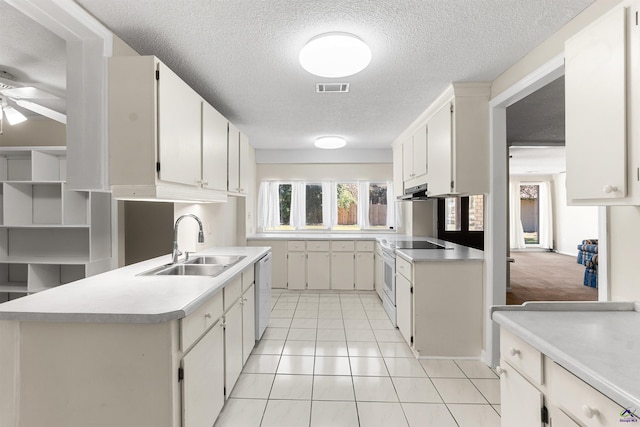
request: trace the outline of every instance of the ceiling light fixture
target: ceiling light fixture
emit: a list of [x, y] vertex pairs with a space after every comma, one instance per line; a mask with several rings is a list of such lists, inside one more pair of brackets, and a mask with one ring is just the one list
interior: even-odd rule
[[317, 138], [315, 142], [315, 146], [322, 149], [336, 149], [344, 147], [346, 145], [346, 141], [344, 138], [336, 136], [326, 136], [324, 137]]
[[349, 76], [358, 73], [368, 66], [372, 57], [371, 51], [367, 44], [359, 38], [354, 35], [347, 33], [333, 32], [319, 35], [311, 39], [302, 49], [299, 56], [299, 60], [303, 68], [312, 74], [323, 77], [334, 78]]

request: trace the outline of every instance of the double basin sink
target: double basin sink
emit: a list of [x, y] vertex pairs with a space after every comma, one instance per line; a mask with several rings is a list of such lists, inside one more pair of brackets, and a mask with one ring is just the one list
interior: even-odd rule
[[158, 267], [141, 274], [143, 276], [167, 275], [176, 276], [210, 276], [215, 277], [246, 257], [243, 255], [205, 255], [192, 258], [177, 264], [169, 264]]

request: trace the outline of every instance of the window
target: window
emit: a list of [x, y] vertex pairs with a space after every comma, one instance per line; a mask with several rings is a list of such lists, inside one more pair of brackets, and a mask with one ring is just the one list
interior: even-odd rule
[[292, 184], [281, 184], [278, 186], [279, 202], [279, 208], [280, 218], [279, 225], [284, 226], [289, 226], [291, 218], [291, 204]]
[[305, 226], [313, 228], [322, 228], [323, 224], [323, 193], [321, 184], [307, 184], [305, 187]]
[[483, 218], [484, 216], [484, 195], [473, 195], [466, 197], [457, 197], [442, 199], [438, 199], [438, 238], [444, 240], [483, 250], [484, 246]]
[[539, 236], [540, 213], [539, 192], [539, 185], [520, 185], [520, 214], [524, 235], [525, 245], [536, 245], [540, 243]]
[[355, 183], [338, 183], [336, 187], [337, 223], [335, 229], [360, 229], [360, 226], [358, 222], [358, 185]]
[[368, 215], [369, 225], [372, 227], [387, 227], [387, 183], [376, 183], [378, 184], [371, 183], [369, 186], [369, 211]]

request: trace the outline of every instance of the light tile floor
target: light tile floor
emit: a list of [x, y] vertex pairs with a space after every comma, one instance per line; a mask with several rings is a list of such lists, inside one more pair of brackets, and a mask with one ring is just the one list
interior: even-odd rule
[[272, 318], [263, 338], [256, 346], [214, 427], [383, 427], [500, 427], [500, 397], [499, 380], [495, 372], [477, 360], [417, 360], [399, 333], [389, 321], [376, 292], [319, 292], [274, 290], [272, 296]]

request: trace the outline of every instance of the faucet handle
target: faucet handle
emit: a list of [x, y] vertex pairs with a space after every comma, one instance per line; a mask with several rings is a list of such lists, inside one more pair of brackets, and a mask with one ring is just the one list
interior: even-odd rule
[[188, 261], [191, 254], [189, 251], [185, 251], [185, 261]]

